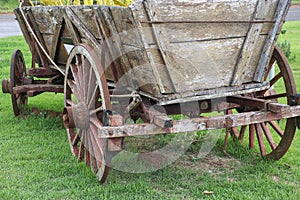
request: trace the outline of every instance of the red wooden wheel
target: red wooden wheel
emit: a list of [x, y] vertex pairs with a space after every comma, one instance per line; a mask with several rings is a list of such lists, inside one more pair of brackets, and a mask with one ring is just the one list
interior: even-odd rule
[[[277, 160], [284, 156], [291, 144], [294, 137], [295, 132], [296, 128], [294, 119], [282, 120], [277, 121], [268, 121], [263, 123], [247, 125], [248, 126], [236, 127], [231, 129], [231, 135], [235, 138], [244, 143], [249, 145], [250, 148], [255, 148], [259, 151], [261, 155], [269, 159]], [[294, 104], [293, 103], [292, 95], [296, 94], [296, 87], [295, 83], [290, 66], [285, 56], [281, 50], [277, 46], [274, 51], [270, 62], [268, 68], [265, 78], [265, 80], [270, 82], [271, 88], [265, 91], [249, 94], [254, 97], [263, 99], [267, 99], [290, 105]], [[275, 67], [275, 76], [269, 80], [269, 75]], [[228, 114], [230, 114], [234, 111], [228, 109]]]
[[26, 77], [26, 67], [22, 52], [19, 50], [15, 50], [12, 55], [10, 67], [10, 84], [9, 84], [11, 95], [13, 111], [14, 111], [14, 115], [16, 116], [20, 115], [24, 106], [27, 105], [28, 101], [28, 97], [26, 93], [16, 94], [13, 93], [13, 89], [14, 87], [23, 85], [24, 81]]
[[64, 123], [66, 127], [72, 153], [77, 157], [79, 161], [85, 160], [86, 164], [91, 166], [94, 173], [96, 173], [99, 181], [104, 182], [108, 176], [109, 168], [109, 161], [107, 158], [107, 140], [98, 138], [98, 129], [106, 125], [103, 113], [107, 110], [111, 110], [111, 106], [107, 84], [103, 71], [99, 57], [87, 44], [82, 44], [74, 47], [69, 56], [67, 63], [65, 79], [65, 89], [64, 93], [65, 97], [65, 109], [63, 117]]

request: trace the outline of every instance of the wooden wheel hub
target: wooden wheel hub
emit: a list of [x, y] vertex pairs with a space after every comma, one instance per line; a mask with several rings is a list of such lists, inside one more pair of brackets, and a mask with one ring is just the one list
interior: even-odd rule
[[11, 90], [10, 87], [11, 89], [10, 82], [9, 80], [2, 80], [2, 92], [5, 93], [11, 93]]
[[73, 106], [66, 107], [64, 111], [63, 119], [65, 127], [68, 128], [74, 128], [76, 127], [83, 130], [87, 130], [89, 129], [90, 121], [90, 116], [88, 107], [86, 104], [82, 102]]

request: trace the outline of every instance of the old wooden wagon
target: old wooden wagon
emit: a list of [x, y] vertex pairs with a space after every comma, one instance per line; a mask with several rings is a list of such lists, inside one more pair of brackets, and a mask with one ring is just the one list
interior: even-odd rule
[[[280, 32], [291, 2], [290, 0], [228, 0], [139, 0], [128, 7], [106, 6], [21, 6], [14, 11], [32, 55], [31, 67], [26, 69], [22, 54], [19, 49], [12, 54], [10, 80], [4, 80], [2, 84], [3, 91], [11, 94], [14, 114], [20, 115], [27, 99], [45, 92], [64, 93], [65, 99], [63, 117], [72, 153], [80, 160], [86, 160], [102, 183], [107, 177], [111, 159], [124, 149], [124, 137], [188, 132], [217, 129], [226, 129], [224, 152], [230, 134], [235, 138], [254, 148], [256, 143], [262, 156], [271, 159], [280, 159], [287, 151], [293, 139], [300, 114], [299, 98], [291, 69], [283, 53], [276, 45], [276, 40]], [[173, 120], [170, 116], [180, 114], [188, 116], [181, 120]], [[140, 119], [144, 122], [127, 124], [128, 118], [135, 122]], [[215, 115], [216, 111], [223, 112], [223, 115]]]

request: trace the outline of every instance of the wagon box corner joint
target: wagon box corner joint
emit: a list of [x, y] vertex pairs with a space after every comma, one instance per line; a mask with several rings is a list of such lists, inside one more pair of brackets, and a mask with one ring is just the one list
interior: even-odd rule
[[[2, 92], [11, 94], [13, 111], [16, 116], [22, 115], [22, 107], [27, 104], [29, 98], [47, 92], [64, 93], [64, 100], [63, 122], [66, 129], [72, 153], [80, 160], [85, 160], [92, 168], [100, 182], [104, 182], [107, 178], [112, 158], [125, 148], [124, 138], [128, 137], [201, 131], [216, 129], [225, 129], [224, 150], [225, 154], [229, 135], [241, 141], [249, 139], [249, 147], [253, 149], [256, 144], [261, 155], [269, 159], [278, 160], [287, 152], [292, 142], [297, 126], [300, 127], [300, 98], [290, 66], [282, 51], [275, 44], [281, 29], [291, 2], [290, 0], [252, 1], [237, 1], [147, 0], [138, 0], [104, 5], [49, 5], [35, 4], [30, 1], [22, 1], [15, 14], [32, 55], [31, 67], [26, 69], [22, 52], [16, 49], [12, 55], [9, 80], [2, 80]], [[172, 118], [179, 115], [186, 116], [179, 120]], [[280, 127], [278, 122], [284, 120], [284, 124]]]

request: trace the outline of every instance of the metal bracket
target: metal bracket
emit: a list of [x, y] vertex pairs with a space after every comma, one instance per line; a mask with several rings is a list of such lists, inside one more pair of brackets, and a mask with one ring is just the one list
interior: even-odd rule
[[291, 94], [292, 100], [292, 106], [295, 106], [299, 104], [298, 101], [299, 103], [300, 98], [300, 94], [293, 94], [292, 96]]
[[[300, 94], [293, 94], [294, 95], [291, 95], [292, 99], [292, 103], [291, 101], [292, 106], [295, 106], [300, 105]], [[295, 118], [295, 124], [299, 130], [300, 128], [300, 117], [296, 117], [298, 118]]]
[[111, 110], [104, 110], [103, 113], [103, 126], [109, 126], [110, 122], [110, 117], [108, 116], [111, 116], [113, 114]]

